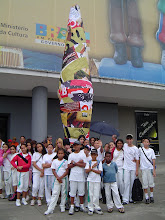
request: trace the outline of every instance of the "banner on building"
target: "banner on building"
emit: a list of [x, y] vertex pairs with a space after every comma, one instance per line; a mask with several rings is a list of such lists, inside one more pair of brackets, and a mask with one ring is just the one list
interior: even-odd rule
[[157, 112], [149, 112], [143, 111], [145, 112], [135, 112], [136, 116], [136, 124], [137, 138], [137, 142], [139, 146], [141, 142], [144, 138], [149, 138], [150, 140], [151, 148], [153, 148], [156, 154], [159, 155], [159, 144], [158, 127], [157, 116]]

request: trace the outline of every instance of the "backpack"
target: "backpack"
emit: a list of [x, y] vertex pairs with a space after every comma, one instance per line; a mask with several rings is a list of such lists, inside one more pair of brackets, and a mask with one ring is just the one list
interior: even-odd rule
[[135, 201], [142, 201], [143, 199], [143, 190], [142, 185], [139, 179], [140, 178], [136, 178], [134, 181], [133, 187], [132, 190], [132, 200]]
[[[100, 161], [98, 159], [97, 161], [97, 169], [99, 169], [99, 165]], [[91, 159], [89, 162], [89, 166], [91, 167], [92, 161]], [[103, 175], [103, 170], [100, 175], [102, 179]]]

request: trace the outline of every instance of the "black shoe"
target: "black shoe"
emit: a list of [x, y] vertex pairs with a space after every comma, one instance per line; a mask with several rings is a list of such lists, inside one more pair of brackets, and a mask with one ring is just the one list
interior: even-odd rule
[[141, 53], [142, 48], [141, 47], [137, 47], [133, 46], [131, 48], [131, 62], [133, 67], [139, 68], [143, 67], [143, 61]]
[[17, 197], [17, 193], [14, 193], [13, 196], [8, 199], [10, 201], [16, 201]]
[[122, 205], [127, 205], [129, 203], [125, 202], [122, 202]]
[[154, 203], [154, 198], [152, 197], [150, 197], [150, 203]]
[[70, 207], [68, 201], [65, 205], [65, 209], [68, 210], [69, 210]]
[[150, 200], [148, 199], [146, 199], [145, 203], [148, 204], [150, 204]]
[[75, 212], [79, 212], [80, 211], [80, 207], [76, 207], [75, 205]]
[[127, 63], [127, 53], [126, 44], [124, 43], [115, 43], [114, 46], [115, 47], [114, 60], [116, 64], [122, 65]]

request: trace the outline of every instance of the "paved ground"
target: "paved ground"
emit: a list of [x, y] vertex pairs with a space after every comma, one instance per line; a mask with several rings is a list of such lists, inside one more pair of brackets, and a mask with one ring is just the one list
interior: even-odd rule
[[162, 161], [162, 159], [157, 159], [157, 176], [155, 179], [155, 183], [156, 185], [154, 195], [155, 199], [155, 203], [147, 205], [143, 202], [136, 204], [130, 204], [125, 207], [125, 213], [121, 214], [115, 209], [113, 213], [107, 213], [105, 205], [101, 204], [102, 209], [104, 213], [102, 216], [95, 214], [93, 216], [89, 216], [84, 213], [76, 213], [72, 216], [69, 216], [67, 211], [64, 213], [60, 213], [59, 207], [57, 206], [54, 213], [48, 216], [44, 216], [43, 214], [46, 209], [46, 204], [40, 207], [36, 206], [32, 207], [30, 205], [18, 207], [15, 206], [15, 202], [10, 202], [5, 199], [0, 199], [0, 220], [43, 220], [47, 219], [51, 220], [56, 218], [57, 220], [64, 219], [70, 219], [74, 220], [79, 219], [79, 220], [83, 219], [87, 219], [96, 220], [113, 218], [113, 220], [117, 220], [122, 218], [122, 220], [134, 220], [138, 219], [138, 220], [142, 219], [149, 220], [165, 220], [165, 161]]

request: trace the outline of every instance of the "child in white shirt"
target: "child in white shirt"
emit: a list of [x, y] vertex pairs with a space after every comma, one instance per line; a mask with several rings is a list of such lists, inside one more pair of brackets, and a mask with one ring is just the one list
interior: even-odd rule
[[[11, 154], [9, 154], [4, 158], [3, 163], [3, 168], [4, 180], [5, 186], [6, 198], [9, 198], [10, 195], [13, 194], [12, 181], [12, 174], [11, 167], [12, 167], [10, 162], [11, 160]], [[4, 155], [8, 150], [9, 148], [7, 144], [4, 144], [3, 147]]]
[[132, 196], [132, 189], [134, 181], [136, 177], [137, 175], [138, 177], [139, 156], [138, 148], [137, 147], [133, 145], [133, 136], [132, 134], [128, 134], [126, 137], [126, 139], [127, 143], [125, 143], [123, 148], [124, 152], [124, 166], [123, 164], [124, 172], [124, 188], [123, 201], [123, 205], [130, 203], [128, 202], [133, 203]]
[[93, 215], [93, 211], [94, 212], [98, 214], [103, 214], [99, 205], [99, 197], [101, 178], [101, 173], [103, 170], [102, 166], [102, 162], [97, 160], [98, 153], [96, 149], [93, 149], [91, 152], [92, 161], [87, 162], [85, 169], [88, 174], [87, 182], [88, 186], [88, 213], [89, 215]]
[[[17, 175], [17, 169], [12, 166], [11, 167], [12, 181], [12, 185], [14, 189], [14, 193], [13, 196], [8, 200], [11, 201], [16, 201], [17, 195], [17, 188], [18, 182], [17, 177], [18, 173]], [[16, 150], [16, 146], [14, 145], [12, 145], [10, 149], [11, 155], [11, 160], [17, 155]]]
[[70, 194], [69, 192], [71, 199], [71, 206], [69, 210], [69, 214], [72, 215], [74, 214], [74, 197], [76, 196], [77, 190], [80, 200], [80, 211], [85, 211], [83, 202], [84, 198], [85, 190], [85, 174], [84, 170], [86, 163], [86, 154], [85, 156], [84, 152], [80, 151], [81, 146], [82, 147], [80, 142], [79, 141], [75, 141], [74, 144], [74, 149], [75, 151], [69, 155], [68, 160], [68, 168], [71, 169], [69, 178], [70, 184]]
[[[154, 182], [154, 177], [156, 176], [155, 163], [155, 159], [156, 159], [155, 155], [154, 150], [149, 147], [150, 143], [150, 141], [148, 138], [144, 138], [146, 139], [143, 139], [143, 147], [141, 147], [139, 148], [140, 164], [140, 168], [142, 172], [142, 183], [145, 195], [146, 203], [146, 204], [153, 203], [154, 203], [153, 193], [153, 189], [155, 185]], [[148, 186], [150, 189], [150, 198], [149, 200], [148, 190]]]
[[53, 184], [52, 195], [50, 203], [48, 207], [48, 210], [43, 214], [47, 215], [53, 213], [53, 211], [57, 203], [60, 193], [61, 191], [61, 205], [60, 203], [61, 212], [65, 212], [65, 206], [67, 195], [67, 179], [66, 177], [68, 173], [68, 164], [66, 159], [64, 159], [65, 153], [65, 152], [63, 148], [59, 148], [57, 152], [57, 159], [53, 160], [51, 167], [54, 175], [55, 177], [54, 183]]
[[37, 199], [38, 206], [41, 206], [41, 198], [45, 197], [44, 196], [44, 170], [42, 166], [43, 161], [43, 157], [46, 153], [46, 150], [43, 144], [39, 143], [37, 143], [36, 147], [36, 151], [33, 155], [32, 157], [33, 173], [33, 178], [32, 195], [31, 206], [34, 206], [35, 204], [35, 200], [38, 195], [38, 201]]
[[56, 155], [56, 153], [53, 153], [53, 145], [51, 144], [49, 144], [47, 148], [47, 151], [48, 153], [44, 155], [43, 159], [43, 163], [42, 165], [44, 170], [45, 186], [45, 194], [47, 205], [51, 204], [50, 203], [51, 197], [52, 186], [53, 188], [54, 177], [51, 167], [53, 160], [53, 159]]

